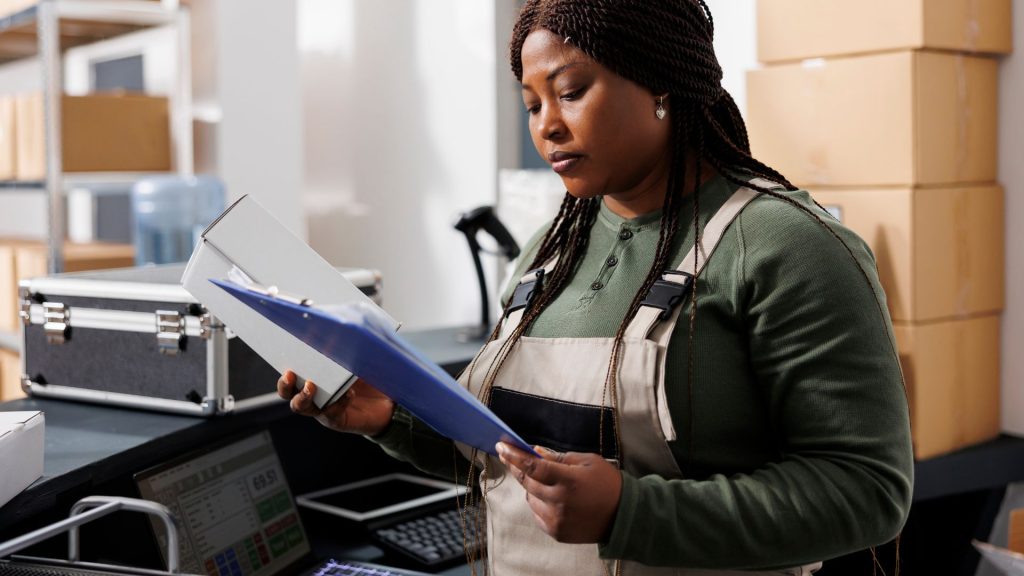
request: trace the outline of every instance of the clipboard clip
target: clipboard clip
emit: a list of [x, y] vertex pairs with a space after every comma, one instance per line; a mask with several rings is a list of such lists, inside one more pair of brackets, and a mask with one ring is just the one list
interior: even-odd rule
[[283, 301], [300, 306], [311, 307], [314, 305], [313, 299], [297, 297], [280, 292], [276, 286], [262, 287], [252, 285], [248, 287], [251, 291], [267, 297]]

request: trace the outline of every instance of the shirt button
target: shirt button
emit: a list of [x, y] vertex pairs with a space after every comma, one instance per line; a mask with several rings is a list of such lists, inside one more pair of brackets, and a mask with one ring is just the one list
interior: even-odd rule
[[624, 229], [620, 232], [619, 237], [622, 240], [628, 240], [633, 237], [633, 232], [627, 229]]
[[617, 265], [618, 261], [616, 257], [612, 256], [610, 256], [606, 261], [606, 265], [609, 267], [613, 267]]
[[600, 281], [596, 281], [591, 284], [591, 289], [595, 291], [600, 290], [604, 287], [603, 283], [599, 282]]

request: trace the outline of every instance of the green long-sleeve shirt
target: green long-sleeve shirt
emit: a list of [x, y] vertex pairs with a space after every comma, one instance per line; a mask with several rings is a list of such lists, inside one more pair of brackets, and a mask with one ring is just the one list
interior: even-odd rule
[[[783, 193], [816, 213], [828, 227], [786, 202], [765, 196], [753, 200], [726, 232], [698, 282], [692, 407], [688, 379], [688, 321], [679, 321], [669, 347], [666, 374], [667, 398], [679, 439], [670, 446], [686, 478], [669, 480], [656, 476], [636, 478], [624, 473], [623, 491], [609, 541], [601, 546], [602, 557], [695, 568], [775, 568], [821, 560], [889, 541], [898, 534], [909, 512], [913, 474], [908, 409], [889, 318], [872, 255], [863, 241], [816, 206], [805, 191]], [[626, 220], [602, 206], [585, 257], [572, 281], [531, 327], [530, 337], [612, 337], [652, 263], [659, 233], [660, 212]], [[453, 444], [403, 412], [377, 440], [388, 452], [433, 473], [451, 476], [456, 466]], [[719, 176], [702, 186], [699, 217], [704, 224], [736, 188]], [[693, 243], [692, 198], [682, 207], [680, 237], [672, 262], [677, 264]], [[537, 235], [528, 247], [513, 278], [518, 279], [537, 251]]]

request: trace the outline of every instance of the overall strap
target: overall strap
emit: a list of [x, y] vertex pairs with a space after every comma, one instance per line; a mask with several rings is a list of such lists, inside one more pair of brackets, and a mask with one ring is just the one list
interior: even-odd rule
[[654, 284], [625, 332], [625, 338], [645, 339], [651, 336], [654, 328], [664, 322], [666, 330], [659, 330], [667, 346], [667, 335], [670, 335], [678, 317], [679, 305], [691, 289], [695, 274], [699, 275], [716, 248], [725, 232], [746, 205], [760, 194], [756, 191], [746, 187], [737, 189], [712, 217], [704, 228], [700, 243], [691, 248], [675, 270], [667, 271]]
[[525, 312], [532, 303], [535, 296], [541, 291], [545, 277], [549, 276], [557, 263], [557, 258], [553, 258], [542, 267], [527, 271], [521, 278], [512, 295], [507, 315], [502, 321], [502, 327], [500, 333], [499, 340], [505, 340], [511, 333], [520, 323]]

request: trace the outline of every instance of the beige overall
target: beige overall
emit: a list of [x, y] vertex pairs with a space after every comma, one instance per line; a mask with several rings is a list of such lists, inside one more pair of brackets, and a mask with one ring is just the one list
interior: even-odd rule
[[[658, 308], [643, 305], [629, 326], [621, 350], [618, 384], [618, 418], [624, 471], [638, 478], [653, 473], [669, 479], [683, 477], [667, 442], [677, 439], [666, 401], [664, 371], [666, 350], [682, 306], [676, 306], [664, 321]], [[503, 365], [493, 385], [492, 409], [496, 402], [525, 400], [545, 402], [555, 410], [589, 410], [608, 415], [612, 401], [603, 394], [614, 338], [548, 338], [522, 337]], [[489, 457], [486, 479], [481, 473], [481, 487], [485, 495], [487, 518], [488, 562], [490, 576], [597, 574], [613, 573], [614, 562], [601, 561], [596, 544], [559, 544], [539, 528], [527, 503], [524, 490], [495, 457]], [[728, 200], [706, 226], [696, 267], [701, 269], [727, 227], [757, 193], [743, 187]], [[460, 381], [479, 397], [485, 377], [493, 366], [498, 351], [522, 317], [523, 308], [509, 314], [499, 338], [485, 346]], [[622, 562], [623, 575], [727, 575], [774, 574], [809, 575], [822, 564], [768, 572], [694, 570], [679, 568], [652, 567], [632, 562]], [[694, 269], [693, 249], [680, 264], [679, 270]], [[608, 429], [602, 447], [614, 443], [614, 434]], [[618, 459], [617, 445], [612, 453], [604, 452], [605, 458]], [[662, 279], [673, 280], [678, 276], [666, 274]], [[606, 418], [604, 428], [611, 429], [611, 420]], [[544, 446], [562, 451], [567, 446]]]

